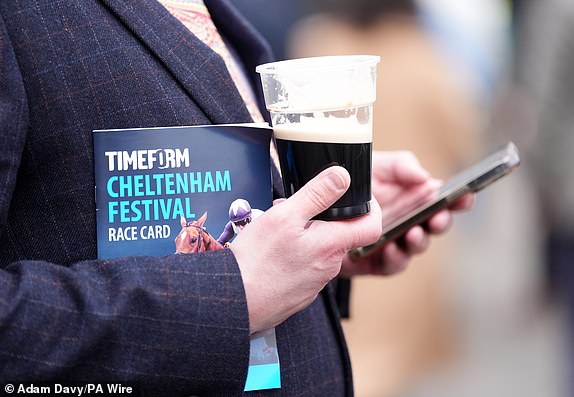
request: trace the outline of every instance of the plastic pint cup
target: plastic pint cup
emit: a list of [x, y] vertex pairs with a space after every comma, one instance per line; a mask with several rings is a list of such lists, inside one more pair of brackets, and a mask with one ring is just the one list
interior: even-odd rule
[[358, 55], [354, 56], [334, 56], [296, 59], [259, 65], [255, 70], [260, 74], [267, 109], [270, 111], [286, 196], [291, 196], [307, 182], [323, 170], [333, 165], [339, 165], [347, 169], [351, 177], [350, 189], [332, 206], [315, 218], [326, 220], [348, 219], [369, 213], [371, 194], [371, 177], [373, 105], [376, 95], [376, 75], [379, 56]]

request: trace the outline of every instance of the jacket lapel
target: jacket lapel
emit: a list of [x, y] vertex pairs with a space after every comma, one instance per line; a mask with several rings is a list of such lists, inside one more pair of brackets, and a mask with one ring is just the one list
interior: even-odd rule
[[214, 124], [246, 122], [250, 122], [251, 118], [238, 91], [234, 85], [222, 58], [195, 36], [160, 4], [155, 0], [100, 0], [130, 31], [137, 38], [159, 59]]
[[[273, 61], [272, 52], [268, 44], [260, 35], [239, 13], [227, 0], [204, 0], [209, 10], [213, 20], [220, 33], [237, 51], [245, 68], [248, 77], [255, 91], [260, 109], [265, 109], [263, 94], [259, 76], [254, 70], [257, 65]], [[263, 116], [270, 122], [267, 111], [263, 111]]]

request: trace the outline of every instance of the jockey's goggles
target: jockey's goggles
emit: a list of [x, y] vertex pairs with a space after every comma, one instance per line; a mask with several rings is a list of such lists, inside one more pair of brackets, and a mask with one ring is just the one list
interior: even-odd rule
[[251, 218], [249, 217], [245, 218], [245, 219], [233, 222], [236, 226], [244, 226], [250, 223], [251, 222]]

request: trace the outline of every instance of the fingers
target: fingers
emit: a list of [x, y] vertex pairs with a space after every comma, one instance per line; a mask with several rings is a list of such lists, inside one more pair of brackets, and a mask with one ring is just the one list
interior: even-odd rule
[[446, 232], [452, 226], [453, 220], [453, 216], [452, 211], [462, 211], [471, 209], [474, 204], [476, 197], [476, 195], [472, 193], [467, 193], [448, 207], [448, 209], [441, 210], [431, 217], [429, 219], [426, 224], [428, 231], [433, 234], [440, 234]]
[[404, 247], [402, 247], [407, 253], [412, 254], [418, 254], [423, 252], [427, 250], [429, 246], [430, 242], [430, 238], [428, 234], [424, 230], [421, 226], [416, 226], [407, 231], [407, 232], [402, 238]]
[[390, 242], [386, 244], [378, 255], [374, 255], [370, 258], [370, 271], [367, 273], [378, 275], [389, 276], [405, 271], [413, 255], [421, 253], [428, 249], [430, 242], [428, 234], [419, 226], [415, 226], [408, 231], [400, 240]]
[[326, 251], [341, 252], [345, 253], [349, 249], [370, 244], [379, 239], [382, 229], [381, 210], [376, 200], [372, 199], [370, 204], [371, 208], [370, 213], [353, 219], [337, 221], [318, 221], [310, 219], [326, 210], [342, 196], [350, 185], [350, 176], [344, 168], [336, 166], [325, 170], [310, 181], [292, 196], [285, 200], [275, 200], [273, 208], [268, 212], [278, 214], [279, 219], [288, 218], [302, 226], [313, 245]]
[[449, 229], [452, 224], [453, 217], [450, 211], [445, 209], [438, 212], [430, 218], [427, 222], [427, 226], [430, 233], [435, 234], [439, 234], [443, 233]]
[[314, 232], [316, 236], [320, 236], [315, 245], [323, 247], [328, 250], [337, 249], [342, 249], [346, 252], [351, 249], [372, 244], [380, 238], [382, 230], [382, 225], [381, 210], [376, 200], [372, 199], [370, 203], [371, 208], [368, 214], [355, 218], [339, 221], [330, 221], [326, 222], [320, 221], [313, 221], [310, 229]]
[[476, 200], [476, 194], [472, 193], [467, 193], [457, 200], [452, 203], [449, 207], [450, 210], [457, 211], [463, 211], [471, 209], [473, 207]]
[[[429, 201], [437, 194], [441, 185], [441, 181], [434, 179], [430, 179], [423, 183], [419, 184], [406, 189], [394, 200], [387, 203], [383, 203], [383, 218], [387, 224], [389, 221], [407, 213], [411, 209], [416, 208], [417, 206]], [[381, 194], [385, 187], [373, 186], [373, 193], [375, 197], [379, 197], [378, 194]]]
[[381, 275], [392, 275], [403, 271], [406, 269], [411, 258], [410, 254], [404, 251], [399, 248], [396, 242], [390, 242], [383, 248], [382, 257], [382, 265], [377, 272]]
[[339, 199], [343, 195], [350, 185], [350, 176], [345, 168], [338, 166], [334, 166], [323, 171], [305, 185], [291, 197], [283, 203], [282, 208], [288, 211], [295, 217], [306, 223], [309, 220], [327, 209]]
[[412, 185], [425, 182], [431, 175], [422, 166], [414, 154], [408, 151], [384, 152], [378, 152], [373, 152], [373, 176], [379, 180], [388, 181], [395, 181], [403, 185]]

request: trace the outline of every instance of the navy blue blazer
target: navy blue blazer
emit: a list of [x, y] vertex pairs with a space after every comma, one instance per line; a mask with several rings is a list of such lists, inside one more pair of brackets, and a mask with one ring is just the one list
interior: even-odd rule
[[[0, 13], [0, 383], [29, 381], [134, 382], [144, 395], [181, 395], [242, 396], [248, 364], [249, 345], [247, 308], [241, 277], [235, 258], [228, 250], [191, 256], [135, 257], [97, 261], [92, 138], [93, 129], [245, 122], [251, 119], [220, 57], [201, 42], [154, 0], [1, 0]], [[349, 360], [331, 293], [327, 289], [312, 305], [277, 328], [283, 389], [253, 393], [253, 395], [318, 396], [352, 395]], [[218, 28], [238, 53], [255, 87], [254, 65], [270, 60], [267, 48], [243, 19], [223, 0], [206, 1]]]

